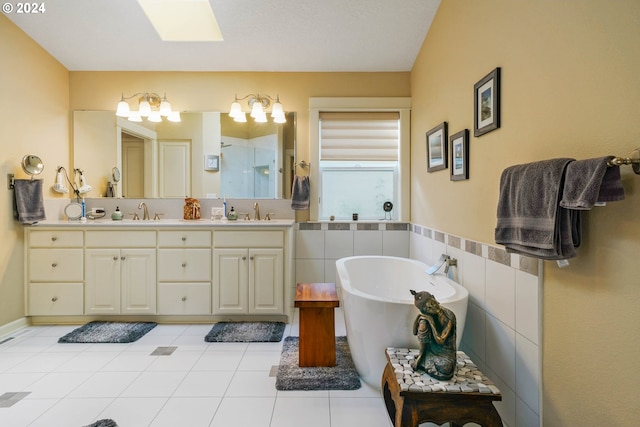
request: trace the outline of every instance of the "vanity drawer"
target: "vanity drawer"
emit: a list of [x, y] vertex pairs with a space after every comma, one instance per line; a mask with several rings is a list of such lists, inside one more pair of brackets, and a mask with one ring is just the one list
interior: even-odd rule
[[158, 285], [158, 313], [162, 315], [193, 315], [210, 314], [211, 310], [210, 301], [211, 287], [209, 283], [162, 283]]
[[112, 231], [87, 231], [85, 237], [87, 247], [112, 248], [120, 248], [133, 247], [137, 248], [146, 247], [156, 247], [156, 231], [144, 231], [136, 230], [132, 231], [116, 230]]
[[158, 234], [158, 246], [163, 247], [211, 247], [211, 231], [189, 230], [184, 231], [160, 231]]
[[29, 283], [28, 315], [82, 315], [84, 306], [83, 303], [83, 283]]
[[158, 268], [158, 281], [211, 281], [211, 249], [159, 249], [157, 262]]
[[62, 231], [58, 230], [56, 231], [48, 230], [46, 231], [30, 231], [29, 236], [29, 241], [28, 243], [30, 247], [47, 247], [51, 248], [58, 247], [83, 247], [83, 231]]
[[214, 247], [238, 247], [242, 248], [253, 247], [284, 247], [284, 233], [281, 231], [240, 231], [236, 230], [230, 231], [214, 231]]
[[45, 281], [49, 282], [64, 281], [83, 281], [83, 269], [84, 261], [82, 249], [41, 249], [35, 248], [29, 250], [29, 281]]

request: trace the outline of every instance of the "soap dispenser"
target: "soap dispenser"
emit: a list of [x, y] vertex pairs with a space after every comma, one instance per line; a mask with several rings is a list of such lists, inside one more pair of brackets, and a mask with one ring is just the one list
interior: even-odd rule
[[227, 216], [228, 218], [228, 220], [237, 220], [238, 217], [236, 211], [235, 211], [233, 206], [232, 206]]
[[116, 210], [112, 213], [111, 218], [112, 216], [112, 220], [122, 220], [123, 216], [122, 212], [119, 209], [119, 207], [116, 207]]

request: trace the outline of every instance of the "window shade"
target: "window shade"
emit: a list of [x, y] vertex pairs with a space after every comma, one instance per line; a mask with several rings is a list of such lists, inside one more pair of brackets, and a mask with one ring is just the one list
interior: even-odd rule
[[364, 112], [360, 113], [320, 112], [320, 160], [342, 160], [397, 161], [399, 148], [399, 113], [393, 112]]

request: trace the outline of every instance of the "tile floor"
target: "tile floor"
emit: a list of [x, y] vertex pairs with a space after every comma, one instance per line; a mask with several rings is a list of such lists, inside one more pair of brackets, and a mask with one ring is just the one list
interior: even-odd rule
[[[195, 427], [290, 427], [303, 425], [307, 427], [349, 427], [357, 425], [372, 427], [391, 427], [383, 401], [378, 391], [364, 384], [361, 389], [354, 391], [276, 391], [275, 377], [270, 375], [271, 368], [279, 363], [282, 343], [206, 343], [203, 338], [213, 325], [159, 325], [138, 341], [130, 344], [57, 344], [57, 338], [73, 330], [75, 326], [32, 326], [13, 333], [13, 338], [0, 344], [0, 427], [81, 427], [103, 418], [113, 418], [120, 427], [168, 426]], [[158, 346], [178, 346], [170, 356], [150, 356]], [[345, 335], [341, 312], [338, 308], [336, 315], [336, 335]], [[298, 334], [297, 315], [285, 331], [285, 336]], [[10, 395], [4, 393], [30, 392], [26, 396], [9, 406]]]

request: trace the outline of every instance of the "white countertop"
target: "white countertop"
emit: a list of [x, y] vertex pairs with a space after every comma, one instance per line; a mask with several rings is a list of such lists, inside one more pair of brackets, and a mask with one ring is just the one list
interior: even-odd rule
[[107, 227], [199, 227], [228, 228], [232, 227], [243, 228], [272, 227], [291, 227], [295, 223], [294, 219], [251, 220], [241, 220], [227, 221], [202, 219], [198, 220], [171, 219], [149, 220], [134, 220], [130, 219], [116, 220], [102, 218], [95, 220], [86, 219], [86, 222], [61, 220], [48, 220], [42, 221], [32, 226], [33, 227], [43, 226], [50, 227], [84, 227], [88, 228]]

